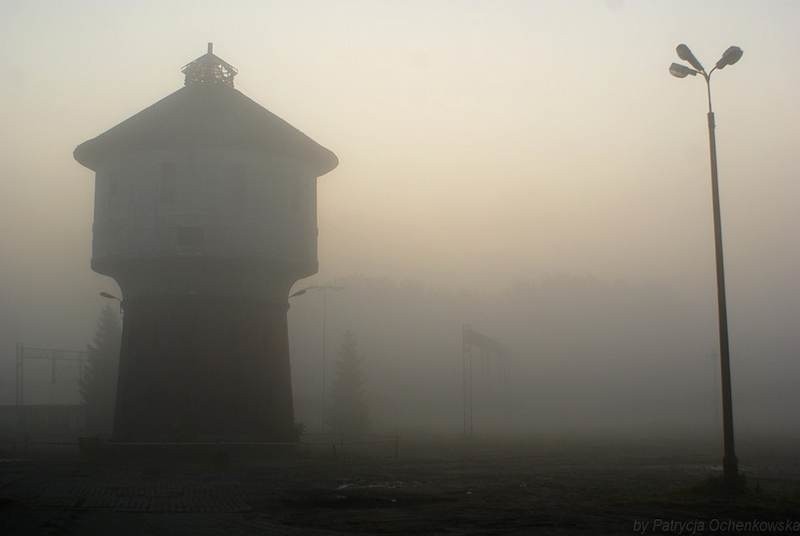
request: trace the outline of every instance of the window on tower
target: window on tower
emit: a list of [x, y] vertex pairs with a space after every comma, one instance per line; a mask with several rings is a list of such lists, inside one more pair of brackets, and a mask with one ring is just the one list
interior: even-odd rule
[[163, 203], [171, 203], [175, 201], [175, 192], [176, 188], [175, 184], [176, 168], [174, 163], [168, 162], [161, 163], [160, 192], [160, 198]]

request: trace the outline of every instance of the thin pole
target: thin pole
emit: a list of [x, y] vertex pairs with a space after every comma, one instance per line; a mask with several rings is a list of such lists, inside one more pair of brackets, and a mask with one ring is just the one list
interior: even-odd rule
[[474, 427], [473, 422], [474, 418], [473, 413], [473, 370], [474, 362], [471, 349], [469, 355], [468, 361], [469, 373], [469, 433], [470, 439], [473, 435]]
[[24, 344], [20, 343], [20, 382], [19, 391], [20, 401], [20, 405], [24, 405]]
[[725, 480], [734, 481], [738, 478], [738, 462], [735, 454], [733, 420], [732, 398], [727, 311], [721, 222], [715, 130], [715, 116], [711, 106], [710, 79], [706, 76], [709, 110], [707, 115], [709, 136], [713, 212], [715, 243], [718, 311], [720, 356], [723, 420], [723, 468]]
[[322, 325], [321, 344], [321, 409], [321, 432], [326, 431], [327, 415], [327, 351], [327, 329], [326, 325], [327, 321], [327, 290], [340, 290], [344, 287], [329, 285], [316, 285], [305, 288], [290, 295], [290, 298], [304, 294], [309, 291], [313, 290], [322, 292], [322, 317], [321, 321]]
[[78, 363], [78, 380], [80, 386], [82, 384], [84, 369], [84, 364], [82, 359]]
[[21, 405], [21, 369], [20, 348], [20, 344], [16, 342], [15, 354], [16, 368], [15, 389], [15, 393], [16, 405], [19, 406]]
[[462, 407], [463, 429], [463, 433], [466, 438], [467, 434], [467, 392], [466, 359], [467, 359], [466, 354], [467, 351], [465, 338], [466, 330], [465, 325], [462, 329]]
[[327, 306], [327, 290], [323, 288], [322, 290], [323, 298], [322, 332], [322, 400], [321, 423], [322, 431], [325, 431], [326, 413], [326, 369], [327, 365], [326, 352], [326, 328]]

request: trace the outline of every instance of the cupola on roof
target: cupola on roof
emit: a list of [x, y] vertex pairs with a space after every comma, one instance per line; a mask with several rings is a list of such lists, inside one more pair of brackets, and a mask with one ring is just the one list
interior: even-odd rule
[[83, 165], [95, 171], [106, 160], [131, 152], [153, 150], [220, 148], [248, 149], [267, 155], [294, 159], [306, 165], [319, 176], [331, 171], [339, 164], [335, 154], [234, 88], [233, 81], [238, 72], [234, 67], [213, 54], [213, 45], [209, 43], [207, 53], [180, 69], [185, 76], [185, 86], [96, 137], [81, 144], [74, 150], [74, 158]]
[[181, 71], [185, 76], [185, 85], [188, 86], [195, 84], [222, 84], [234, 87], [233, 79], [239, 73], [234, 67], [215, 55], [213, 53], [213, 43], [209, 42], [206, 54], [198, 58], [192, 62], [184, 66]]

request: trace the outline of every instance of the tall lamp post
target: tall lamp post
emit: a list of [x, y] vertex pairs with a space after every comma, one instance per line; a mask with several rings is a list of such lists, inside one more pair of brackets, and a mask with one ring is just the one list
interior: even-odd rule
[[326, 418], [325, 414], [326, 408], [327, 392], [326, 385], [327, 381], [326, 376], [327, 363], [326, 354], [326, 339], [327, 299], [328, 291], [340, 291], [345, 287], [330, 285], [315, 285], [296, 291], [288, 297], [291, 298], [303, 295], [310, 291], [321, 291], [322, 295], [323, 308], [322, 321], [322, 353], [321, 362], [322, 383], [321, 406], [321, 426], [324, 431]]
[[707, 72], [685, 43], [675, 48], [679, 58], [689, 63], [691, 67], [677, 63], [672, 63], [669, 70], [672, 75], [679, 78], [701, 74], [705, 80], [707, 87], [708, 109], [707, 117], [709, 136], [713, 214], [715, 241], [717, 288], [722, 399], [723, 421], [723, 444], [724, 448], [723, 465], [724, 477], [727, 482], [732, 483], [738, 479], [738, 462], [735, 454], [734, 439], [728, 328], [723, 253], [715, 131], [715, 116], [712, 108], [710, 82], [713, 71], [737, 63], [744, 53], [739, 47], [730, 46], [711, 70]]

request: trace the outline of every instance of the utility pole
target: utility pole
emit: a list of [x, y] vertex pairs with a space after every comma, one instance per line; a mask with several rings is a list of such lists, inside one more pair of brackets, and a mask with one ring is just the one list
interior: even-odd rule
[[345, 287], [332, 285], [315, 285], [300, 290], [288, 296], [291, 298], [303, 295], [310, 291], [321, 291], [322, 295], [322, 338], [321, 361], [321, 386], [322, 390], [321, 397], [321, 416], [320, 414], [321, 430], [324, 432], [326, 428], [327, 416], [326, 417], [327, 403], [327, 352], [326, 348], [327, 330], [327, 295], [328, 291], [341, 291]]

